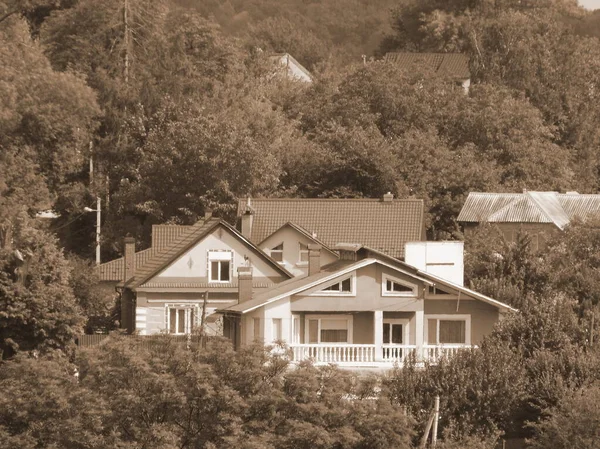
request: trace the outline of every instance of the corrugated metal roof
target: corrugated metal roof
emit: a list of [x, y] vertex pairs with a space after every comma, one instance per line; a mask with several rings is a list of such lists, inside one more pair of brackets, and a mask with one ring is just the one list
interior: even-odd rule
[[[292, 222], [311, 233], [316, 233], [317, 238], [331, 248], [340, 242], [359, 243], [381, 251], [399, 259], [404, 256], [404, 244], [409, 241], [419, 241], [423, 239], [423, 223], [424, 205], [422, 200], [412, 199], [403, 199], [388, 201], [373, 199], [258, 199], [251, 198], [251, 206], [254, 211], [252, 230], [250, 239], [254, 242], [261, 242], [286, 223]], [[240, 199], [238, 203], [238, 217], [247, 209], [248, 199]]]
[[464, 223], [471, 222], [487, 222], [494, 223], [505, 222], [528, 223], [552, 223], [562, 230], [573, 218], [578, 217], [584, 219], [592, 215], [600, 213], [600, 195], [582, 195], [575, 193], [563, 194], [556, 192], [539, 192], [530, 191], [522, 193], [490, 193], [470, 192], [457, 220]]
[[384, 61], [396, 64], [406, 69], [416, 70], [420, 67], [424, 67], [430, 70], [437, 75], [457, 79], [470, 79], [469, 58], [466, 54], [458, 53], [424, 53], [402, 52], [390, 52], [385, 55]]

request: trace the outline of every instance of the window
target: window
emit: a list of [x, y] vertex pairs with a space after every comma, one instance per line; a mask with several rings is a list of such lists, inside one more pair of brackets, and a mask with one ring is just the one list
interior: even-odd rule
[[191, 333], [195, 327], [197, 318], [196, 306], [179, 306], [171, 305], [166, 307], [166, 328], [170, 334], [184, 334]]
[[427, 316], [427, 343], [431, 345], [442, 344], [471, 344], [470, 327], [470, 315], [442, 315], [438, 316]]
[[308, 263], [309, 259], [309, 251], [308, 246], [307, 244], [299, 243], [299, 262]]
[[353, 283], [353, 277], [349, 277], [344, 279], [329, 286], [314, 294], [317, 295], [346, 295], [353, 294], [354, 288]]
[[439, 328], [439, 343], [458, 344], [465, 344], [465, 321], [459, 321], [441, 320], [438, 322]]
[[384, 275], [382, 278], [382, 296], [417, 296], [417, 286]]
[[429, 294], [436, 295], [451, 295], [448, 292], [434, 285], [430, 285], [428, 290], [429, 292]]
[[270, 254], [272, 259], [279, 263], [283, 263], [283, 243], [281, 243], [270, 250]]
[[300, 343], [300, 317], [296, 315], [293, 315], [292, 322], [292, 342], [295, 343]]
[[272, 320], [272, 340], [275, 341], [282, 340], [282, 319], [280, 318], [275, 318], [273, 319]]
[[232, 251], [209, 251], [208, 256], [209, 280], [212, 282], [230, 282], [231, 278], [232, 258]]
[[327, 343], [352, 343], [352, 316], [340, 316], [330, 315], [321, 317], [313, 316], [307, 317], [308, 323], [306, 331], [306, 340], [310, 343], [314, 344]]
[[253, 336], [254, 340], [259, 340], [261, 339], [260, 326], [260, 318], [253, 318]]

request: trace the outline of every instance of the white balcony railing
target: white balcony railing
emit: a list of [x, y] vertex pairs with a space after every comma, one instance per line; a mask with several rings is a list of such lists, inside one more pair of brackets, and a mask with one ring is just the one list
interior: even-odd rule
[[424, 345], [420, 349], [413, 345], [383, 345], [380, 352], [375, 344], [289, 344], [292, 352], [292, 360], [296, 362], [311, 360], [316, 363], [328, 363], [348, 365], [379, 365], [400, 364], [413, 355], [418, 362], [437, 363], [442, 357], [451, 357], [460, 351], [473, 347], [466, 345]]
[[293, 353], [293, 361], [297, 362], [311, 359], [317, 363], [371, 363], [375, 362], [375, 344], [369, 344], [357, 345], [351, 344], [291, 344], [290, 347]]

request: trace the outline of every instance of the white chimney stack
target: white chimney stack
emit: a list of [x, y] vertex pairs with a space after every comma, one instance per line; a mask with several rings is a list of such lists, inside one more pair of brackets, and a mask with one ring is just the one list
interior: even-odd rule
[[464, 244], [462, 241], [429, 241], [427, 242], [407, 242], [405, 248], [405, 262], [421, 270], [458, 285], [464, 286], [464, 258], [463, 254]]

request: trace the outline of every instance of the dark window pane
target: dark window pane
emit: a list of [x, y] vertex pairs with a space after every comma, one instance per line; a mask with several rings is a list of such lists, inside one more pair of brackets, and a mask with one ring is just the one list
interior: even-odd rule
[[392, 327], [392, 340], [391, 342], [395, 344], [402, 344], [403, 342], [403, 326], [400, 324], [393, 324]]
[[178, 317], [177, 332], [180, 333], [185, 333], [185, 309], [178, 309], [177, 312]]
[[346, 292], [351, 292], [351, 279], [350, 278], [343, 280], [341, 283], [341, 291]]
[[340, 283], [336, 283], [324, 289], [324, 291], [340, 291]]
[[393, 282], [393, 291], [396, 292], [412, 292], [413, 290], [412, 288], [396, 282]]
[[272, 259], [276, 261], [277, 262], [282, 262], [283, 260], [283, 252], [281, 251], [272, 251], [271, 254]]
[[347, 342], [348, 332], [346, 329], [322, 329], [321, 332], [321, 342], [324, 343], [330, 342], [333, 343], [343, 343]]
[[438, 344], [437, 339], [437, 320], [435, 319], [428, 319], [428, 340], [427, 344], [432, 345]]
[[169, 309], [169, 333], [175, 333], [176, 331], [176, 316], [177, 310], [175, 309]]
[[465, 321], [460, 321], [440, 320], [439, 326], [440, 330], [440, 343], [444, 343], [465, 344]]
[[318, 320], [309, 320], [309, 343], [318, 343]]
[[390, 324], [388, 323], [383, 323], [383, 343], [385, 344], [389, 344], [390, 342]]
[[211, 275], [210, 280], [215, 281], [219, 280], [218, 276], [219, 274], [219, 263], [218, 261], [215, 261], [211, 262]]
[[189, 309], [189, 318], [190, 316], [189, 330], [190, 332], [194, 329], [195, 325], [195, 314], [194, 309]]
[[390, 292], [391, 290], [392, 292], [392, 281], [388, 280], [386, 280], [386, 291]]
[[223, 281], [229, 281], [230, 279], [230, 265], [229, 261], [221, 261], [220, 264], [220, 280]]

